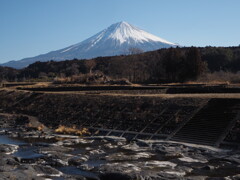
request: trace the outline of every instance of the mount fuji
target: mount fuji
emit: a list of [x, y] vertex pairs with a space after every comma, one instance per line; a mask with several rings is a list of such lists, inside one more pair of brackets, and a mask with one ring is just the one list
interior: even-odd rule
[[130, 53], [129, 49], [137, 49], [143, 52], [155, 50], [162, 48], [176, 47], [177, 45], [142, 30], [126, 22], [119, 22], [112, 25], [93, 36], [77, 44], [72, 45], [68, 47], [37, 56], [23, 59], [18, 61], [10, 61], [0, 65], [16, 68], [23, 68], [34, 62], [39, 61], [46, 61], [53, 60], [57, 61], [66, 60], [70, 60], [75, 58], [80, 59], [89, 59], [101, 56], [106, 56], [125, 55]]

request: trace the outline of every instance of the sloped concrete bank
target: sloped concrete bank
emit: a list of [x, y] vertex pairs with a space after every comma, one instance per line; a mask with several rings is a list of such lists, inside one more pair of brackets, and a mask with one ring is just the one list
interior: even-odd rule
[[[200, 120], [212, 117], [211, 110], [207, 110], [199, 113], [203, 108], [207, 109], [214, 106], [209, 104], [222, 104], [221, 108], [219, 113], [224, 113], [224, 100], [219, 101], [208, 98], [167, 98], [139, 96], [110, 96], [87, 94], [65, 93], [48, 93], [24, 91], [2, 89], [0, 92], [0, 108], [2, 112], [20, 114], [24, 114], [37, 117], [41, 123], [48, 127], [56, 128], [60, 125], [82, 127], [87, 127], [92, 135], [103, 135], [120, 136], [129, 139], [156, 139], [169, 140], [174, 139], [175, 135], [190, 121], [196, 116], [201, 116]], [[209, 145], [220, 145], [223, 141], [225, 145], [233, 145], [238, 148], [239, 140], [239, 132], [238, 127], [240, 122], [236, 119], [240, 110], [240, 100], [234, 100], [234, 106], [227, 109], [230, 113], [232, 108], [235, 113], [227, 121], [226, 131], [223, 129]], [[206, 129], [205, 133], [206, 137], [201, 137], [201, 143], [206, 144], [207, 136], [211, 131], [211, 127], [204, 127], [203, 123], [200, 128]], [[195, 132], [191, 132], [193, 137]], [[190, 141], [197, 144], [199, 142]], [[205, 111], [210, 113], [208, 114], [204, 113]], [[215, 113], [218, 114], [217, 108]], [[225, 100], [230, 104], [229, 100]]]
[[[152, 97], [130, 96], [123, 97], [113, 96], [107, 96], [88, 94], [83, 95], [79, 94], [69, 94], [47, 93], [31, 92], [11, 90], [0, 90], [0, 109], [5, 112], [12, 113], [21, 113], [33, 116], [37, 116], [41, 122], [48, 126], [55, 127], [59, 125], [75, 125], [79, 126], [88, 124], [91, 125], [90, 121], [93, 121], [92, 124], [99, 120], [107, 120], [110, 125], [115, 123], [119, 124], [129, 123], [127, 122], [142, 124], [150, 123], [154, 119], [161, 116], [161, 115], [165, 109], [170, 107], [171, 112], [166, 112], [164, 118], [167, 119], [167, 115], [170, 116], [174, 114], [181, 107], [187, 107], [190, 112], [197, 108], [208, 101], [208, 99], [192, 98], [174, 98], [168, 99]], [[163, 118], [162, 121], [166, 121]], [[89, 123], [85, 122], [89, 120]]]

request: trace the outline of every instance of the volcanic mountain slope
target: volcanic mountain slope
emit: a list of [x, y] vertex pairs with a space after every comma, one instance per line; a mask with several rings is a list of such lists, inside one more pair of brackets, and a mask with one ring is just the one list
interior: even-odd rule
[[88, 59], [97, 57], [102, 56], [106, 56], [125, 55], [130, 53], [130, 49], [140, 50], [143, 52], [150, 51], [162, 48], [176, 47], [177, 44], [172, 43], [153, 35], [125, 22], [121, 22], [114, 24], [91, 37], [77, 44], [55, 51], [40, 55], [35, 57], [27, 58], [17, 61], [12, 61], [2, 64], [2, 66], [7, 66], [17, 68], [22, 68], [28, 65], [37, 61], [46, 61], [53, 60], [58, 61], [77, 58], [78, 59]]

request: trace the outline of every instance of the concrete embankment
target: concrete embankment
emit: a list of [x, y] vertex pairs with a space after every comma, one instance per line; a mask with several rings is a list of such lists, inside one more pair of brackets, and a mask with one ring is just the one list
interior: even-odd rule
[[[175, 116], [178, 116], [178, 121], [181, 122], [185, 116], [187, 116], [208, 101], [208, 99], [194, 98], [166, 98], [146, 96], [121, 96], [109, 95], [105, 96], [103, 95], [67, 93], [46, 93], [10, 90], [2, 90], [0, 93], [0, 106], [3, 111], [8, 112], [20, 113], [38, 117], [41, 122], [48, 126], [55, 127], [61, 124], [62, 125], [70, 126], [74, 125], [79, 126], [88, 126], [105, 129], [117, 129], [120, 131], [141, 132], [156, 134], [170, 134], [166, 128], [166, 132], [160, 133], [155, 132], [165, 123], [171, 120], [169, 123], [175, 121]], [[144, 131], [144, 130], [149, 124], [153, 125]]]
[[[209, 121], [215, 121], [211, 124], [218, 123], [214, 115], [210, 109], [221, 102], [219, 112], [217, 108], [214, 112], [215, 114], [224, 113], [224, 104], [228, 103], [227, 113], [232, 115], [224, 119], [226, 127], [222, 127], [217, 130], [211, 127], [205, 127], [204, 123], [200, 125], [203, 130], [199, 131], [204, 134], [201, 138], [202, 144], [217, 146], [225, 141], [225, 137], [229, 137], [229, 134], [234, 127], [238, 125], [237, 118], [239, 114], [240, 100], [236, 99], [216, 100], [217, 99], [194, 97], [196, 98], [167, 98], [155, 96], [143, 96], [139, 95], [123, 96], [110, 95], [92, 94], [62, 93], [50, 93], [12, 90], [0, 90], [0, 108], [3, 112], [24, 114], [38, 117], [40, 122], [49, 127], [56, 128], [60, 125], [82, 127], [88, 128], [91, 134], [100, 135], [108, 135], [121, 136], [130, 139], [136, 138], [145, 139], [160, 139], [169, 140], [174, 139], [175, 135], [179, 135], [180, 130], [184, 127], [186, 128], [194, 120], [198, 117], [199, 121], [209, 117]], [[232, 144], [236, 145], [238, 141], [238, 132], [232, 131], [235, 133], [228, 141]], [[189, 139], [184, 135], [183, 141], [194, 143], [198, 143], [195, 138]], [[209, 134], [214, 131], [220, 132], [214, 135], [211, 141], [207, 141]], [[197, 134], [195, 135], [198, 131], [191, 131], [188, 137], [196, 137], [200, 138]], [[191, 127], [197, 129], [193, 123]], [[177, 140], [181, 141], [178, 136]], [[234, 103], [229, 102], [234, 100]], [[206, 114], [206, 112], [211, 114]]]

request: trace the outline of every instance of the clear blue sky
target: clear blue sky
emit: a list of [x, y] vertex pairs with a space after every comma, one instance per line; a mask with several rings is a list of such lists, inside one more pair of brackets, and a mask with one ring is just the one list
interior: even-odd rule
[[125, 21], [151, 33], [172, 42], [185, 46], [238, 46], [240, 43], [240, 0], [0, 0], [0, 63], [12, 60], [19, 60], [23, 58], [30, 57], [60, 49], [79, 42], [91, 36], [112, 24], [121, 21]]

